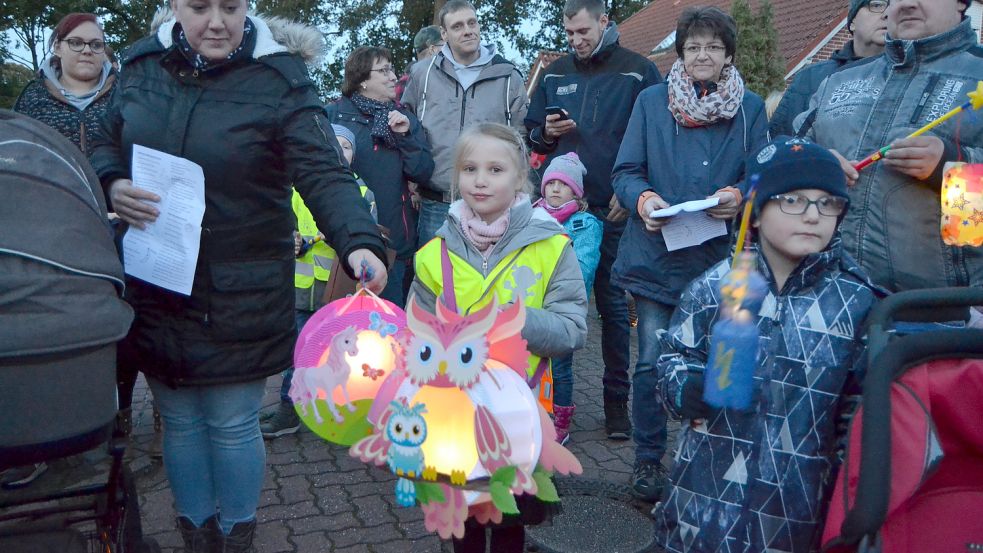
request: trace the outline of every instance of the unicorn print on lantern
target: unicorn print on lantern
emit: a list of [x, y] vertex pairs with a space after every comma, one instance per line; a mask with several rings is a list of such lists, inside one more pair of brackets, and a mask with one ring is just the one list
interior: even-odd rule
[[416, 493], [415, 485], [411, 479], [421, 477], [425, 469], [424, 454], [421, 447], [427, 436], [427, 424], [422, 415], [426, 412], [425, 404], [417, 403], [410, 407], [403, 401], [391, 401], [391, 411], [386, 428], [386, 436], [390, 443], [387, 455], [387, 463], [391, 471], [400, 477], [396, 485], [396, 499], [400, 506], [409, 507], [415, 505]]
[[317, 367], [296, 367], [289, 395], [294, 404], [300, 406], [301, 414], [306, 416], [308, 406], [310, 406], [318, 423], [323, 423], [324, 421], [317, 409], [315, 401], [321, 392], [330, 399], [326, 403], [336, 423], [342, 423], [344, 419], [330, 398], [335, 388], [340, 387], [344, 400], [344, 405], [351, 413], [357, 409], [351, 402], [347, 390], [347, 385], [351, 370], [346, 356], [358, 356], [357, 337], [357, 329], [353, 326], [349, 326], [334, 336], [330, 344], [329, 354], [325, 362]]

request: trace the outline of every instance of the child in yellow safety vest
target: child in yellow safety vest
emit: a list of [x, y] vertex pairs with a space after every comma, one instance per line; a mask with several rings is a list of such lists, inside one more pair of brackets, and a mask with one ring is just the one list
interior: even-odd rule
[[[312, 215], [295, 189], [292, 196], [292, 207], [297, 220], [297, 230], [294, 234], [296, 259], [294, 276], [296, 321], [298, 333], [315, 311], [324, 306], [324, 293], [337, 254], [324, 240], [324, 236], [317, 228]], [[293, 433], [299, 430], [301, 422], [288, 395], [292, 380], [293, 368], [284, 371], [280, 394], [281, 400], [277, 407], [262, 414], [260, 418], [263, 437], [269, 439]], [[342, 125], [332, 125], [342, 155], [349, 166], [354, 158], [354, 134]], [[374, 194], [356, 174], [356, 180], [363, 196], [369, 204], [373, 218], [377, 218]]]
[[[491, 302], [494, 295], [502, 305], [521, 297], [527, 312], [522, 335], [531, 354], [526, 370], [531, 386], [540, 385], [540, 400], [549, 405], [552, 392], [542, 379], [549, 374], [549, 358], [566, 356], [584, 345], [586, 334], [587, 299], [580, 267], [570, 241], [560, 224], [543, 210], [532, 208], [528, 193], [529, 184], [524, 141], [512, 128], [500, 124], [485, 123], [472, 126], [458, 139], [452, 183], [452, 196], [459, 199], [451, 204], [447, 219], [434, 238], [418, 251], [415, 258], [416, 276], [409, 295], [432, 313], [438, 300], [462, 313], [474, 312]], [[508, 515], [492, 531], [491, 552], [523, 551], [524, 525], [541, 523], [547, 516], [545, 505], [528, 495], [517, 496], [520, 515]], [[455, 540], [455, 550], [484, 550], [485, 529], [472, 518], [466, 522], [464, 538]]]

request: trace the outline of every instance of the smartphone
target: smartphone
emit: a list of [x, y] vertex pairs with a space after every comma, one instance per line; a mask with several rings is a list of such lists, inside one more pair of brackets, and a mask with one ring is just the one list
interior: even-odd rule
[[565, 120], [570, 118], [565, 111], [561, 108], [557, 106], [550, 106], [546, 108], [546, 115], [559, 115], [561, 120]]

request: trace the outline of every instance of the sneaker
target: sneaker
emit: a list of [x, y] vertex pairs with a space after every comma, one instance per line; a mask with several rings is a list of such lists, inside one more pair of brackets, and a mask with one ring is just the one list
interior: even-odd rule
[[300, 429], [301, 422], [292, 403], [288, 402], [280, 402], [274, 411], [272, 416], [260, 425], [261, 431], [264, 439], [271, 439], [290, 434], [296, 433]]
[[12, 468], [0, 474], [0, 486], [4, 489], [11, 490], [21, 488], [30, 484], [36, 480], [47, 471], [48, 467], [47, 463], [41, 462]]
[[631, 424], [628, 412], [627, 401], [605, 401], [604, 407], [605, 419], [605, 430], [609, 439], [620, 440], [626, 440], [630, 438], [631, 428]]
[[644, 462], [640, 462], [635, 467], [632, 478], [632, 492], [635, 497], [649, 503], [654, 503], [660, 499], [668, 481], [668, 473], [666, 468], [660, 463]]

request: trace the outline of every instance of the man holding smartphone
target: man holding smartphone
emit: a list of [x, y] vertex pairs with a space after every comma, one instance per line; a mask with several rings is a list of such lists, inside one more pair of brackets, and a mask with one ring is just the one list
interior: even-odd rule
[[617, 201], [611, 185], [611, 172], [636, 98], [642, 90], [662, 80], [655, 65], [643, 57], [620, 46], [617, 26], [608, 20], [602, 0], [567, 0], [563, 12], [563, 23], [572, 53], [553, 62], [535, 90], [524, 123], [529, 132], [528, 139], [533, 151], [548, 155], [547, 163], [555, 157], [572, 151], [577, 153], [588, 170], [584, 180], [584, 192], [592, 213], [604, 222], [604, 230], [594, 288], [596, 304], [602, 319], [602, 355], [604, 363], [603, 392], [606, 432], [610, 439], [629, 439], [631, 427], [627, 404], [630, 389], [629, 370], [629, 344], [630, 332], [625, 291], [613, 286], [609, 278], [628, 213]]

